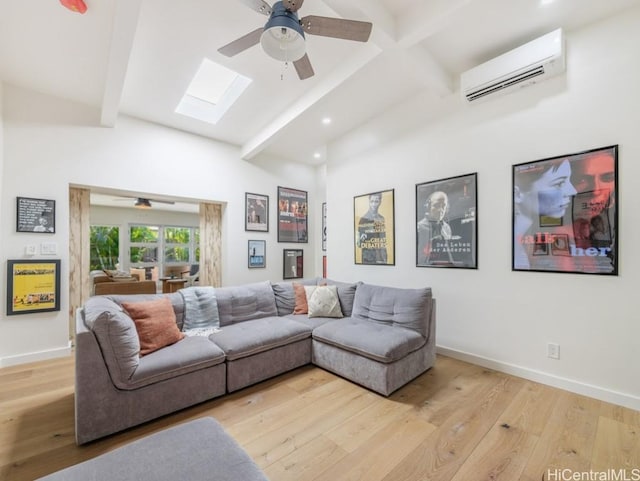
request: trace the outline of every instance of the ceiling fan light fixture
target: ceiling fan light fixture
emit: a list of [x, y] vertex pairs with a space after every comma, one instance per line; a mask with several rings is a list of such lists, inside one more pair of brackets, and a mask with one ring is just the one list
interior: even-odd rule
[[147, 199], [141, 198], [137, 198], [135, 203], [134, 205], [136, 208], [147, 209], [151, 208], [151, 204], [149, 200]]
[[287, 10], [282, 1], [278, 1], [273, 5], [271, 17], [266, 24], [260, 39], [261, 45], [266, 54], [279, 61], [297, 61], [305, 55], [306, 51], [304, 33], [299, 21], [297, 13]]

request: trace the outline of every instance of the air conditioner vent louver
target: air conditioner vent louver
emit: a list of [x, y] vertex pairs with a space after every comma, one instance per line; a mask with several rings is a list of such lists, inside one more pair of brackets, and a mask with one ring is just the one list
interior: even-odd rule
[[472, 102], [495, 94], [504, 93], [537, 82], [539, 82], [565, 71], [564, 46], [562, 30], [558, 29], [528, 43], [484, 63], [466, 72], [461, 75], [461, 92], [467, 101]]
[[506, 88], [517, 85], [519, 83], [524, 82], [539, 76], [544, 75], [545, 71], [544, 66], [538, 66], [515, 76], [495, 83], [476, 91], [466, 94], [467, 100], [472, 101]]

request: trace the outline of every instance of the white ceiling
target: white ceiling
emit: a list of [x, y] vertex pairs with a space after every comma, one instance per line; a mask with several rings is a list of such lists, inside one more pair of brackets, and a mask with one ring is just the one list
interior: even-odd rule
[[[537, 0], [306, 0], [299, 13], [371, 21], [375, 27], [367, 44], [307, 35], [307, 51], [317, 75], [305, 81], [298, 80], [294, 69], [269, 58], [258, 45], [230, 59], [216, 52], [219, 47], [263, 25], [267, 18], [248, 8], [239, 0], [85, 0], [89, 10], [83, 15], [71, 12], [54, 0], [3, 1], [0, 13], [0, 79], [8, 83], [96, 107], [101, 110], [101, 124], [115, 126], [120, 113], [238, 145], [245, 160], [268, 154], [311, 164], [324, 162], [313, 157], [313, 152], [326, 152], [326, 146], [388, 110], [417, 96], [435, 105], [448, 95], [456, 95], [459, 73], [561, 26], [568, 32], [638, 4], [640, 0], [559, 0], [544, 6]], [[215, 127], [173, 112], [204, 56], [254, 79], [245, 93]], [[320, 123], [325, 115], [334, 119], [328, 127]]]

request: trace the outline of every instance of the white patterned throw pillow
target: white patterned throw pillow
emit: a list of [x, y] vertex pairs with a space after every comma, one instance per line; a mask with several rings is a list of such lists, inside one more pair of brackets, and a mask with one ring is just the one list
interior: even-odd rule
[[322, 317], [341, 318], [343, 317], [337, 292], [337, 286], [304, 286], [307, 299], [309, 317]]

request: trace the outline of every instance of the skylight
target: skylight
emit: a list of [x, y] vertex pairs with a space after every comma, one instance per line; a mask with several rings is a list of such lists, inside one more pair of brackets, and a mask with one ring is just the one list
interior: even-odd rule
[[175, 112], [213, 124], [217, 123], [248, 86], [252, 80], [206, 58], [202, 62], [198, 71], [192, 80], [186, 92], [178, 106]]

